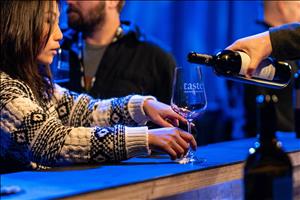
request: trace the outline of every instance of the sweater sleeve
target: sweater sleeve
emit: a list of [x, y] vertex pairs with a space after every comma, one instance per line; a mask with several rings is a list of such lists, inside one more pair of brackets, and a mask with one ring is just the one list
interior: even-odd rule
[[117, 124], [130, 125], [130, 126], [143, 125], [147, 122], [148, 118], [144, 113], [142, 105], [146, 99], [150, 99], [157, 100], [151, 96], [142, 96], [136, 95], [128, 96], [120, 98], [115, 98], [104, 100], [94, 99], [86, 94], [78, 94], [56, 85], [54, 92], [56, 108], [58, 112], [59, 117], [63, 123], [69, 126], [87, 126], [85, 127], [101, 125], [102, 126], [108, 126]]
[[[4, 160], [12, 160], [19, 165], [26, 168], [38, 168], [42, 166], [50, 167], [78, 163], [89, 163], [111, 161], [118, 161], [141, 155], [146, 155], [149, 153], [147, 127], [127, 127], [123, 125], [118, 125], [117, 121], [123, 120], [129, 123], [139, 123], [138, 116], [143, 114], [141, 109], [141, 105], [137, 104], [130, 108], [130, 102], [143, 97], [126, 97], [123, 99], [110, 99], [110, 109], [107, 109], [108, 101], [97, 101], [89, 97], [72, 94], [65, 90], [61, 98], [72, 99], [72, 102], [65, 100], [65, 107], [56, 107], [58, 115], [67, 114], [66, 109], [70, 109], [70, 117], [64, 117], [69, 120], [67, 125], [54, 114], [52, 107], [42, 107], [27, 94], [28, 88], [17, 81], [8, 81], [1, 79], [1, 89], [0, 93], [1, 101], [1, 157]], [[80, 114], [84, 117], [90, 117], [89, 122], [80, 122], [79, 117], [74, 114], [79, 107], [94, 108]], [[114, 112], [118, 113], [120, 119], [110, 121], [108, 116], [112, 117]], [[111, 122], [111, 126], [99, 126], [96, 124], [103, 124]], [[90, 122], [91, 127], [82, 127], [84, 123], [89, 124]], [[105, 117], [96, 115], [97, 112], [102, 112]], [[126, 111], [114, 111], [122, 108]], [[60, 98], [56, 101], [62, 102]]]
[[271, 28], [269, 29], [271, 42], [273, 51], [272, 54], [275, 58], [280, 59], [286, 60], [289, 59], [291, 60], [300, 58], [300, 23], [290, 23], [292, 24], [287, 24], [282, 26], [276, 27]]

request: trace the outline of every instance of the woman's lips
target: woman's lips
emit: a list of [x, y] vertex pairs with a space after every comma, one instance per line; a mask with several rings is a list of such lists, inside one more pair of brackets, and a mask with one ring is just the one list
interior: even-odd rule
[[53, 55], [57, 55], [57, 49], [52, 49], [51, 52]]

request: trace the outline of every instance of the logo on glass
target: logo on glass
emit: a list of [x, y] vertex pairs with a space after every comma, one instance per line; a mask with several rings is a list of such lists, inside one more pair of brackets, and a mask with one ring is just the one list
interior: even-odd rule
[[192, 83], [184, 83], [183, 85], [184, 89], [184, 93], [191, 93], [195, 95], [197, 93], [203, 93], [204, 91], [204, 85], [200, 83], [196, 82]]

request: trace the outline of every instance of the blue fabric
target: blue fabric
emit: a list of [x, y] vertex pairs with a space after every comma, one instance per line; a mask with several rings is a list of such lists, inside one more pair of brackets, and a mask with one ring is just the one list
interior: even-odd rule
[[244, 36], [249, 34], [256, 21], [261, 10], [261, 1], [126, 1], [121, 18], [125, 20], [130, 20], [137, 24], [146, 32], [154, 36], [169, 46], [170, 46], [177, 60], [179, 65], [185, 64], [186, 54], [191, 50], [209, 53], [215, 53], [217, 49], [222, 49], [239, 37]]

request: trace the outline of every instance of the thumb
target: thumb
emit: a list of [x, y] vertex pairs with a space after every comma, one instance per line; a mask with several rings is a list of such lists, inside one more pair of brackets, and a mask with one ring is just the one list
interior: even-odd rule
[[257, 60], [252, 60], [254, 61], [251, 61], [246, 72], [246, 75], [249, 77], [251, 77], [254, 73], [259, 63]]

